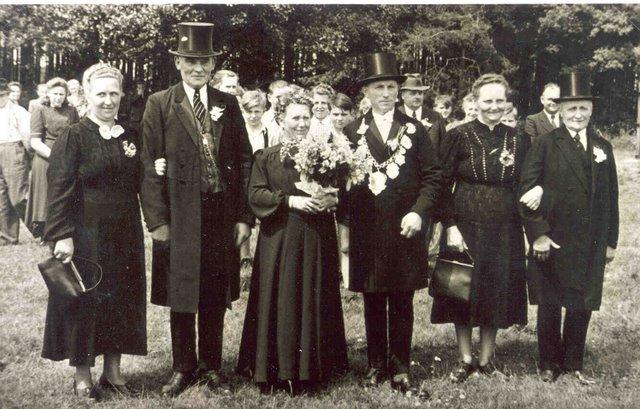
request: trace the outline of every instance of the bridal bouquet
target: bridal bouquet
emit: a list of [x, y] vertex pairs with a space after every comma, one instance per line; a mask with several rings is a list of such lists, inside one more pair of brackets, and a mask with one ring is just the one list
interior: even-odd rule
[[282, 142], [281, 155], [283, 159], [289, 158], [294, 162], [295, 168], [300, 174], [300, 182], [295, 183], [297, 188], [313, 196], [319, 196], [336, 193], [339, 187], [345, 185], [348, 190], [352, 185], [362, 183], [367, 175], [367, 169], [364, 156], [354, 154], [346, 137], [332, 134], [308, 134], [300, 140]]

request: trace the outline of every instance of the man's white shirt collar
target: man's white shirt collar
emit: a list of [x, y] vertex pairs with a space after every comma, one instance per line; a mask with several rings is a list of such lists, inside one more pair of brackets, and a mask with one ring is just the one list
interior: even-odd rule
[[586, 151], [587, 147], [587, 132], [586, 128], [578, 132], [568, 129], [569, 132], [571, 137], [575, 139], [576, 134], [578, 134], [580, 139], [580, 141]]
[[[548, 119], [551, 124], [555, 127], [559, 127], [560, 123], [559, 112], [554, 113], [556, 114], [551, 114], [544, 110], [544, 112]], [[554, 116], [553, 120], [552, 117], [552, 116]]]
[[422, 106], [421, 106], [417, 109], [415, 111], [409, 108], [408, 106], [404, 105], [405, 110], [406, 114], [407, 115], [413, 118], [413, 112], [415, 112], [416, 116], [414, 117], [418, 120], [420, 120], [422, 115]]
[[[195, 89], [191, 87], [185, 82], [183, 80], [183, 87], [191, 105], [193, 108], [193, 98], [195, 94]], [[208, 96], [206, 90], [206, 84], [199, 89], [199, 92], [200, 98], [205, 108], [208, 106]]]
[[383, 140], [386, 144], [393, 121], [394, 113], [394, 108], [383, 115], [379, 114], [372, 110], [373, 118]]

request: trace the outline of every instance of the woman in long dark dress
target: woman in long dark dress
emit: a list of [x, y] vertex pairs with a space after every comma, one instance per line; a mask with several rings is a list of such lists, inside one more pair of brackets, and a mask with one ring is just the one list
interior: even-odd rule
[[[502, 76], [495, 74], [485, 74], [475, 82], [472, 89], [477, 101], [479, 115], [475, 120], [452, 129], [442, 143], [441, 150], [445, 179], [442, 207], [447, 246], [462, 251], [467, 248], [474, 262], [471, 283], [470, 299], [468, 303], [435, 295], [431, 318], [433, 323], [455, 323], [461, 366], [452, 375], [452, 382], [462, 382], [476, 370], [489, 375], [493, 370], [491, 359], [494, 353], [497, 330], [516, 324], [523, 325], [527, 323], [527, 306], [525, 276], [525, 259], [522, 224], [517, 209], [516, 186], [523, 161], [529, 146], [529, 138], [500, 122], [505, 108], [508, 84]], [[473, 363], [471, 338], [473, 326], [480, 326], [480, 347], [478, 367]]]
[[54, 144], [49, 160], [48, 181], [49, 206], [44, 240], [55, 243], [53, 254], [64, 262], [69, 262], [74, 254], [101, 264], [103, 271], [102, 281], [93, 296], [80, 299], [76, 304], [64, 305], [54, 297], [50, 297], [47, 312], [42, 357], [58, 361], [69, 358], [69, 364], [75, 367], [74, 393], [84, 397], [93, 396], [90, 368], [94, 365], [96, 356], [104, 354], [104, 371], [94, 391], [112, 390], [125, 395], [133, 394], [120, 373], [120, 354], [146, 355], [147, 351], [146, 340], [146, 288], [143, 237], [138, 198], [140, 171], [139, 145], [137, 135], [127, 132], [114, 121], [122, 93], [122, 75], [118, 70], [105, 64], [95, 64], [84, 73], [83, 82], [88, 102], [89, 114], [65, 131]]
[[67, 84], [64, 79], [58, 77], [47, 81], [47, 99], [41, 104], [36, 105], [31, 115], [31, 146], [36, 153], [32, 163], [29, 196], [27, 206], [25, 224], [36, 238], [42, 236], [47, 214], [47, 181], [46, 177], [52, 147], [54, 142], [64, 131], [67, 127], [79, 121], [79, 116], [75, 107], [71, 106], [67, 99], [69, 93]]
[[[281, 143], [257, 152], [249, 185], [249, 204], [261, 223], [239, 356], [238, 371], [253, 378], [265, 390], [282, 385], [291, 393], [317, 384], [347, 369], [346, 345], [339, 287], [339, 274], [336, 233], [333, 215], [328, 210], [335, 206], [336, 200], [322, 200], [310, 197], [293, 185], [300, 180], [292, 160], [281, 158]], [[295, 96], [286, 99], [281, 107], [284, 138], [294, 143], [308, 133], [311, 116], [311, 102], [307, 97]]]

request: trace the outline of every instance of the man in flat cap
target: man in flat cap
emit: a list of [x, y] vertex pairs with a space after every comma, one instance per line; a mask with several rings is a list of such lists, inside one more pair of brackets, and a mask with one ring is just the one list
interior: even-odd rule
[[396, 109], [395, 104], [402, 76], [398, 74], [395, 55], [390, 53], [376, 53], [364, 56], [365, 77], [360, 81], [364, 94], [371, 102], [371, 110], [344, 129], [354, 147], [365, 150], [376, 163], [365, 184], [352, 187], [346, 199], [348, 212], [350, 238], [349, 249], [350, 263], [349, 290], [363, 293], [369, 367], [363, 386], [376, 386], [389, 377], [393, 388], [401, 393], [412, 389], [410, 382], [410, 358], [413, 323], [413, 298], [415, 291], [427, 287], [427, 255], [424, 248], [425, 228], [440, 188], [441, 174], [436, 152], [421, 123]]
[[[173, 357], [173, 375], [161, 391], [168, 396], [176, 396], [197, 379], [214, 388], [221, 384], [220, 374], [224, 317], [227, 304], [239, 297], [239, 272], [238, 247], [248, 238], [253, 218], [248, 206], [246, 189], [251, 163], [252, 152], [239, 106], [235, 97], [207, 86], [215, 65], [212, 37], [213, 25], [205, 23], [180, 23], [178, 29], [178, 49], [172, 52], [182, 82], [149, 96], [143, 118], [143, 162], [146, 170], [141, 193], [143, 212], [154, 242], [154, 255], [152, 281], [152, 303], [169, 306]], [[156, 174], [155, 161], [166, 157], [166, 178]], [[198, 317], [198, 347], [196, 356], [196, 313]], [[168, 247], [168, 254], [161, 249], [163, 245]]]
[[[528, 264], [528, 283], [531, 303], [538, 305], [537, 325], [539, 356], [539, 367], [541, 379], [546, 382], [553, 382], [560, 373], [569, 373], [581, 384], [590, 384], [594, 382], [582, 373], [586, 337], [592, 311], [598, 310], [601, 303], [605, 264], [613, 259], [618, 239], [619, 220], [617, 175], [612, 147], [590, 124], [594, 98], [591, 94], [588, 78], [577, 72], [571, 72], [561, 77], [558, 102], [562, 125], [550, 132], [535, 139], [523, 165], [520, 190], [524, 192], [540, 184], [544, 192], [540, 206], [534, 211], [522, 209], [526, 234], [532, 246], [532, 257]], [[562, 330], [561, 323], [563, 306], [566, 311]]]

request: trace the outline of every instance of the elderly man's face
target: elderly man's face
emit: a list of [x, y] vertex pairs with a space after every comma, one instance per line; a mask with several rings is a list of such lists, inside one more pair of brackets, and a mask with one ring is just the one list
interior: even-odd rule
[[9, 86], [10, 90], [9, 98], [13, 103], [18, 103], [19, 100], [21, 95], [21, 91], [20, 87], [16, 85]]
[[587, 127], [589, 123], [593, 110], [593, 103], [589, 100], [578, 100], [574, 101], [564, 101], [560, 103], [560, 114], [566, 127], [570, 130], [578, 132]]
[[412, 110], [416, 110], [420, 108], [423, 104], [424, 98], [424, 92], [416, 90], [402, 90], [402, 97], [404, 104]]
[[236, 77], [224, 77], [218, 85], [218, 89], [223, 92], [228, 93], [232, 95], [237, 95], [238, 87], [238, 78]]
[[543, 93], [540, 99], [541, 102], [545, 111], [550, 114], [554, 114], [558, 112], [559, 108], [559, 104], [558, 104], [552, 100], [560, 97], [560, 89], [556, 87], [548, 87]]
[[210, 78], [212, 70], [214, 69], [215, 65], [213, 58], [211, 57], [198, 58], [194, 57], [186, 57], [180, 56], [175, 58], [175, 62], [176, 68], [180, 71], [182, 80], [190, 87], [197, 90], [206, 85]]
[[382, 81], [377, 81], [367, 84], [364, 88], [364, 94], [370, 101], [372, 110], [378, 114], [383, 114], [393, 109], [398, 95], [398, 91], [399, 87], [397, 82], [393, 80], [380, 80]]

